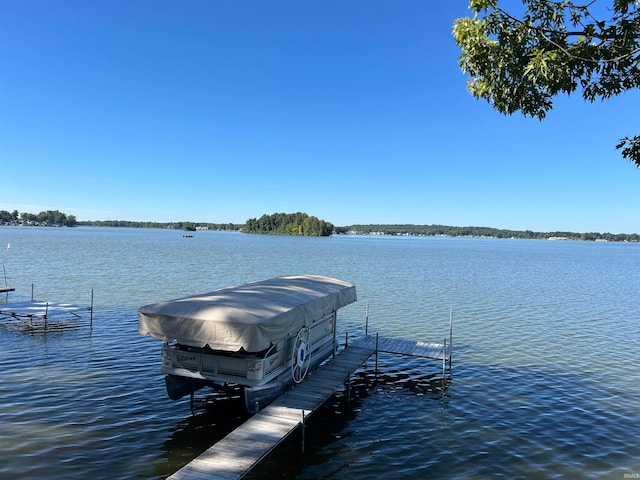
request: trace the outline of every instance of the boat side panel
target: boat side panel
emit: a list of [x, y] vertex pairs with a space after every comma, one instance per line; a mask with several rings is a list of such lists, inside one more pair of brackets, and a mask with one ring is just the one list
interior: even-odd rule
[[[295, 335], [277, 342], [277, 346], [266, 359], [245, 354], [236, 356], [230, 352], [226, 355], [181, 349], [179, 345], [164, 344], [162, 348], [163, 361], [162, 366], [162, 372], [166, 374], [210, 381], [218, 384], [233, 383], [248, 386], [258, 386], [263, 385], [273, 380], [284, 372], [290, 370], [293, 356], [293, 348], [295, 341]], [[318, 355], [324, 356], [326, 351], [334, 352], [334, 329], [336, 314], [334, 312], [311, 324], [310, 329], [310, 354], [313, 362]]]

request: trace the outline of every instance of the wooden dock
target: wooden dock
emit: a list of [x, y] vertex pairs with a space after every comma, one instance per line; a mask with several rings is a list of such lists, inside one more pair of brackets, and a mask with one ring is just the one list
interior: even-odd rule
[[441, 360], [450, 362], [452, 350], [451, 345], [411, 341], [372, 336], [366, 336], [351, 343], [335, 357], [315, 370], [302, 382], [293, 387], [276, 400], [242, 424], [228, 435], [181, 469], [168, 478], [172, 480], [229, 480], [242, 478], [269, 453], [302, 424], [305, 418], [317, 409], [349, 379], [350, 375], [377, 351], [392, 353], [417, 356]]

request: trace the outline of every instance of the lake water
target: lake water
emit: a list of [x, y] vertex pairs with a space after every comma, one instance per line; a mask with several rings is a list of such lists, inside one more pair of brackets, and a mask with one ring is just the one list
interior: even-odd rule
[[312, 273], [336, 277], [356, 284], [360, 301], [339, 311], [341, 333], [362, 334], [366, 307], [369, 303], [370, 333], [420, 340], [442, 341], [449, 334], [449, 311], [453, 307], [453, 381], [442, 389], [438, 361], [385, 355], [379, 356], [379, 374], [374, 376], [372, 361], [353, 378], [350, 403], [341, 391], [308, 421], [304, 455], [295, 434], [252, 472], [251, 478], [365, 479], [376, 478], [640, 478], [640, 244], [478, 239], [348, 236], [309, 238], [258, 236], [219, 232], [198, 232], [190, 239], [176, 231], [143, 229], [0, 227], [0, 256], [9, 284], [17, 288], [8, 300], [28, 300], [33, 285], [35, 299], [89, 305], [94, 291], [93, 326], [46, 333], [20, 330], [12, 322], [0, 324], [0, 478], [39, 479], [133, 479], [164, 478], [198, 455], [243, 419], [234, 405], [221, 402], [216, 408], [191, 416], [188, 398], [175, 403], [167, 398], [160, 369], [160, 342], [137, 333], [137, 307], [150, 303], [286, 274]]

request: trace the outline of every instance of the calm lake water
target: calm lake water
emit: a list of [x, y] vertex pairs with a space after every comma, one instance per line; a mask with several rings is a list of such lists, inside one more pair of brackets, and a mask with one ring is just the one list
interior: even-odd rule
[[454, 313], [453, 381], [443, 389], [438, 376], [442, 366], [436, 361], [380, 354], [378, 376], [374, 376], [372, 360], [353, 380], [351, 403], [343, 391], [328, 401], [307, 425], [304, 455], [295, 434], [252, 472], [251, 478], [365, 479], [376, 478], [640, 478], [640, 244], [475, 239], [351, 236], [300, 238], [243, 235], [238, 233], [197, 232], [193, 238], [183, 238], [181, 231], [133, 229], [0, 227], [0, 256], [9, 284], [17, 288], [8, 301], [29, 300], [33, 284], [35, 299], [89, 305], [94, 291], [93, 327], [48, 332], [24, 331], [11, 322], [0, 323], [0, 478], [39, 479], [135, 479], [164, 478], [198, 455], [243, 419], [233, 404], [221, 402], [216, 408], [191, 416], [188, 399], [174, 402], [167, 398], [160, 369], [160, 342], [137, 333], [137, 307], [150, 303], [285, 274], [312, 273], [337, 277], [357, 284], [359, 302], [339, 311], [339, 325], [352, 336], [362, 333], [367, 302], [369, 306], [370, 333], [420, 340], [442, 341], [448, 335], [450, 307]]

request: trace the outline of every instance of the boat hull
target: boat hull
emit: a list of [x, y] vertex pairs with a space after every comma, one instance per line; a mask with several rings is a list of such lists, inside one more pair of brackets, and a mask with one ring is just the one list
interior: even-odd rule
[[172, 375], [165, 375], [165, 383], [167, 394], [171, 400], [178, 400], [184, 396], [189, 395], [206, 386], [207, 386], [208, 382], [203, 380], [180, 376]]

